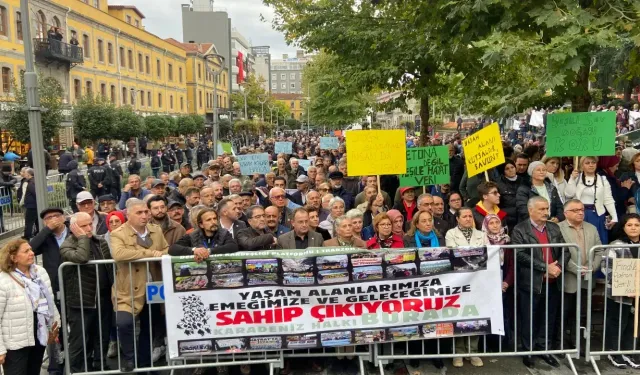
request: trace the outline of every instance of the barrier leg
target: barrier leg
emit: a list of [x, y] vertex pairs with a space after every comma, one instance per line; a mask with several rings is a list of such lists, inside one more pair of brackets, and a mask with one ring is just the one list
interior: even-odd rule
[[592, 365], [592, 366], [594, 370], [597, 375], [601, 375], [600, 371], [594, 357], [590, 357], [589, 360]]
[[573, 360], [570, 354], [566, 354], [565, 356], [569, 363], [570, 369], [571, 367], [572, 372], [574, 375], [578, 375], [577, 371], [573, 362]]
[[380, 375], [385, 375], [384, 372], [384, 365], [382, 360], [379, 360], [378, 362], [378, 366], [380, 373]]
[[364, 360], [363, 360], [362, 356], [358, 356], [359, 366], [360, 371], [360, 375], [366, 375], [365, 370], [364, 364]]

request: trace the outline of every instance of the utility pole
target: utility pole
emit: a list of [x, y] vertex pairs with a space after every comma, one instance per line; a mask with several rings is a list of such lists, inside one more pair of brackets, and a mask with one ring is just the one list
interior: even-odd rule
[[307, 103], [307, 133], [309, 136], [310, 130], [310, 104], [311, 100], [310, 93], [310, 86], [309, 84], [308, 91], [308, 96], [305, 98]]
[[258, 96], [258, 100], [261, 105], [261, 121], [264, 122], [264, 102], [265, 104], [267, 100], [267, 96], [263, 94], [259, 95]]
[[[37, 210], [39, 213], [47, 207], [47, 188], [46, 171], [44, 155], [44, 146], [41, 123], [41, 111], [40, 100], [38, 90], [38, 79], [35, 71], [34, 56], [31, 36], [29, 2], [28, 0], [21, 0], [20, 4], [23, 36], [25, 62], [24, 85], [26, 93], [26, 102], [28, 114], [31, 147], [33, 159], [35, 175], [35, 183]], [[42, 219], [39, 219], [39, 227], [43, 228]]]
[[[213, 84], [214, 88], [213, 92], [214, 96], [213, 101], [213, 122], [212, 126], [213, 144], [213, 159], [216, 159], [218, 155], [218, 140], [219, 136], [218, 117], [218, 108], [217, 87], [218, 77], [220, 73], [224, 70], [224, 63], [225, 59], [222, 55], [210, 53], [204, 56], [205, 63], [205, 67], [213, 77]], [[207, 60], [211, 57], [219, 60], [220, 69], [212, 70], [209, 65]]]
[[[272, 126], [273, 122], [273, 114], [272, 114], [274, 107], [272, 103], [271, 102], [268, 106], [268, 107], [270, 111], [270, 126]], [[273, 133], [272, 131], [272, 135], [273, 137]]]

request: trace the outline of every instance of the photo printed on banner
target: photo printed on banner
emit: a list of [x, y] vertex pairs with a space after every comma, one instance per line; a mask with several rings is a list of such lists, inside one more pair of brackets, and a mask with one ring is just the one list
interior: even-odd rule
[[352, 273], [354, 281], [365, 280], [370, 280], [383, 279], [384, 275], [383, 276], [383, 271], [381, 266], [365, 266], [363, 267], [354, 267]]
[[247, 349], [246, 342], [246, 338], [230, 338], [228, 339], [219, 339], [215, 340], [216, 349], [219, 351], [230, 352], [238, 352], [243, 351]]
[[198, 276], [180, 277], [175, 277], [175, 289], [178, 291], [189, 291], [206, 289], [208, 284], [208, 280], [206, 275], [196, 275]]
[[397, 251], [386, 253], [384, 257], [386, 264], [390, 265], [414, 262], [416, 261], [416, 252], [413, 250], [406, 251]]
[[378, 329], [374, 330], [355, 330], [355, 344], [368, 344], [380, 342], [385, 340], [385, 329]]
[[240, 287], [244, 286], [244, 278], [242, 273], [232, 273], [228, 274], [215, 274], [211, 276], [211, 281], [214, 288], [233, 288]]
[[314, 348], [318, 346], [318, 334], [307, 334], [305, 335], [292, 335], [286, 337], [287, 345], [287, 349], [295, 349]]
[[487, 319], [483, 319], [479, 320], [475, 320], [459, 321], [455, 323], [454, 328], [454, 335], [461, 335], [465, 336], [470, 335], [482, 335], [490, 333], [491, 331], [490, 321]]
[[343, 346], [351, 344], [351, 331], [338, 331], [332, 332], [321, 333], [321, 342], [322, 346], [326, 347], [339, 346]]
[[247, 273], [274, 273], [274, 274], [278, 272], [278, 259], [247, 259], [245, 267]]
[[210, 322], [209, 310], [202, 301], [201, 297], [191, 294], [192, 295], [180, 296], [179, 298], [183, 317], [177, 325], [177, 328], [183, 331], [186, 336], [204, 336], [212, 333]]
[[311, 285], [315, 284], [315, 278], [313, 272], [302, 272], [298, 273], [292, 272], [285, 272], [283, 275], [283, 285]]
[[278, 336], [266, 337], [254, 337], [250, 338], [249, 345], [251, 350], [273, 350], [282, 349], [282, 337]]
[[198, 340], [180, 341], [178, 345], [180, 354], [185, 356], [194, 355], [206, 355], [215, 353], [213, 342], [210, 338], [205, 340]]
[[330, 270], [318, 271], [318, 284], [326, 284], [343, 283], [349, 281], [349, 272], [345, 269], [328, 269]]
[[200, 263], [194, 262], [186, 262], [182, 263], [174, 263], [174, 272], [175, 276], [180, 277], [184, 277], [200, 275], [206, 275], [207, 271], [207, 262]]
[[404, 264], [400, 264], [390, 265], [386, 267], [386, 273], [388, 278], [402, 278], [409, 277], [413, 276], [417, 274], [417, 268], [415, 263], [408, 263]]
[[314, 265], [314, 258], [302, 258], [298, 259], [281, 259], [282, 267], [282, 272], [302, 272], [313, 271]]
[[382, 265], [383, 256], [382, 252], [371, 251], [364, 253], [352, 254], [350, 257], [352, 266], [355, 267], [371, 266]]
[[390, 338], [394, 341], [402, 341], [411, 340], [415, 339], [420, 338], [420, 334], [418, 326], [411, 326], [407, 327], [389, 328], [389, 334]]
[[327, 270], [342, 269], [347, 268], [348, 264], [348, 257], [346, 254], [344, 255], [317, 256], [316, 261], [317, 268], [320, 272], [320, 270]]
[[213, 260], [209, 262], [210, 268], [214, 274], [233, 273], [238, 273], [243, 271], [242, 260]]
[[451, 260], [454, 271], [468, 271], [485, 270], [487, 265], [487, 252], [486, 247], [460, 247], [452, 250], [453, 254]]

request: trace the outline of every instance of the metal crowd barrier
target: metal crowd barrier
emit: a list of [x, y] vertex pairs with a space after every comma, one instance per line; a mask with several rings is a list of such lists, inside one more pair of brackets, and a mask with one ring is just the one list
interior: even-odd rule
[[[509, 293], [503, 293], [503, 315], [514, 318], [513, 325], [507, 322], [511, 319], [505, 319], [505, 332], [514, 339], [512, 343], [508, 342], [503, 346], [502, 337], [493, 335], [471, 336], [456, 338], [440, 338], [425, 340], [418, 340], [394, 343], [379, 344], [376, 358], [381, 375], [384, 375], [383, 365], [401, 359], [413, 360], [476, 357], [484, 358], [495, 357], [553, 355], [561, 355], [566, 358], [573, 374], [578, 375], [572, 358], [578, 358], [580, 349], [579, 334], [580, 330], [579, 319], [576, 319], [574, 335], [575, 345], [567, 345], [564, 338], [565, 328], [565, 300], [564, 296], [565, 278], [574, 276], [568, 274], [564, 266], [560, 279], [551, 284], [543, 282], [544, 294], [544, 346], [536, 345], [534, 337], [533, 319], [518, 321], [523, 313], [518, 307], [519, 298], [529, 298], [529, 318], [533, 315], [532, 309], [534, 294], [532, 288], [527, 292], [518, 290], [518, 268], [517, 252], [552, 247], [576, 248], [578, 255], [577, 264], [581, 264], [579, 245], [571, 243], [557, 243], [545, 245], [508, 245], [500, 246], [505, 252], [512, 251], [513, 259], [514, 284]], [[553, 321], [549, 320], [549, 290], [556, 287], [559, 281], [561, 287], [556, 297], [560, 316]], [[570, 310], [575, 312], [575, 316], [579, 318], [580, 301], [581, 295], [579, 286], [576, 295], [576, 306]], [[526, 341], [519, 336], [527, 331], [530, 338]], [[559, 264], [565, 264], [565, 255], [563, 251]], [[550, 341], [556, 341], [557, 348], [548, 346]], [[578, 287], [580, 284], [580, 276], [578, 273], [575, 277]], [[549, 337], [549, 332], [561, 335], [558, 337]], [[529, 267], [533, 270], [533, 258], [531, 258]], [[467, 348], [463, 351], [457, 350], [456, 346]], [[533, 285], [533, 275], [531, 272], [530, 285]], [[476, 346], [475, 340], [478, 340], [477, 350], [471, 346]], [[524, 348], [524, 343], [528, 344], [529, 350]], [[491, 340], [498, 342], [492, 345]], [[545, 276], [549, 277], [547, 269]], [[541, 327], [535, 327], [536, 332]]]
[[[586, 341], [585, 360], [590, 362], [597, 375], [601, 375], [601, 371], [596, 361], [602, 356], [639, 355], [640, 350], [637, 346], [637, 340], [633, 338], [633, 324], [634, 320], [633, 305], [622, 304], [618, 302], [619, 297], [609, 298], [607, 294], [610, 276], [601, 268], [609, 266], [613, 267], [613, 259], [605, 256], [613, 249], [622, 249], [639, 248], [640, 245], [622, 244], [618, 245], [607, 245], [595, 246], [589, 250], [589, 263], [588, 267], [590, 270], [599, 269], [604, 274], [604, 278], [595, 280], [592, 278], [588, 280], [588, 291], [595, 285], [596, 290], [589, 294], [587, 298], [587, 321], [585, 337]], [[626, 329], [622, 330], [623, 317], [627, 325]], [[602, 299], [604, 304], [600, 304], [593, 298]], [[596, 264], [592, 260], [603, 259]], [[623, 310], [625, 310], [627, 316], [623, 316]], [[626, 340], [623, 344], [623, 335]], [[612, 332], [606, 332], [609, 328]], [[634, 341], [631, 345], [628, 341]]]
[[[575, 297], [575, 306], [565, 300], [565, 279], [572, 276], [565, 266], [560, 277], [553, 284], [543, 282], [541, 294], [536, 294], [532, 291], [518, 290], [518, 272], [525, 265], [517, 260], [517, 252], [529, 252], [548, 247], [578, 248], [577, 244], [562, 243], [545, 245], [509, 245], [501, 246], [505, 253], [513, 255], [514, 284], [503, 296], [503, 313], [505, 317], [505, 344], [502, 336], [490, 335], [440, 338], [335, 348], [299, 350], [279, 350], [186, 356], [171, 360], [166, 356], [167, 365], [155, 365], [152, 360], [148, 367], [139, 367], [138, 345], [149, 345], [150, 357], [155, 343], [164, 342], [166, 322], [159, 311], [159, 305], [148, 304], [133, 323], [133, 332], [143, 329], [143, 319], [148, 320], [149, 340], [139, 343], [134, 340], [134, 354], [135, 372], [175, 370], [244, 365], [266, 365], [272, 375], [276, 368], [284, 368], [285, 361], [300, 358], [353, 357], [357, 359], [361, 375], [365, 374], [364, 361], [372, 362], [380, 368], [380, 374], [384, 375], [383, 365], [393, 361], [407, 359], [411, 360], [474, 357], [501, 357], [551, 355], [565, 356], [572, 373], [578, 375], [572, 358], [579, 358], [580, 348], [580, 323], [581, 277], [579, 273], [575, 275], [577, 289]], [[151, 279], [150, 269], [156, 262], [159, 266], [161, 258], [149, 258], [126, 263], [111, 260], [91, 261], [85, 264], [66, 262], [59, 267], [58, 274], [60, 282], [60, 308], [63, 325], [62, 334], [64, 346], [65, 368], [67, 374], [119, 374], [122, 363], [120, 349], [116, 359], [117, 369], [108, 369], [104, 360], [99, 362], [99, 367], [90, 372], [86, 370], [98, 353], [106, 353], [108, 342], [104, 336], [110, 334], [94, 327], [102, 327], [103, 320], [102, 305], [104, 299], [97, 298], [97, 310], [80, 308], [80, 319], [82, 339], [82, 358], [77, 359], [84, 367], [85, 371], [71, 371], [69, 340], [69, 308], [66, 304], [64, 276], [76, 268], [78, 285], [84, 285], [80, 271], [84, 267], [94, 267], [97, 274], [100, 266], [111, 265], [115, 291], [117, 288], [116, 267], [127, 267], [132, 275], [132, 263], [144, 263], [146, 267], [147, 282], [160, 281]], [[574, 345], [565, 341], [566, 318], [575, 318], [575, 325], [568, 339], [574, 340]], [[539, 324], [534, 327], [534, 319], [527, 319], [520, 316], [528, 298], [528, 316], [536, 315]], [[94, 342], [98, 343], [92, 360], [88, 334], [92, 335]], [[532, 306], [535, 295], [541, 309], [534, 312]], [[555, 310], [549, 308], [549, 301], [557, 309], [556, 320], [549, 316]], [[577, 251], [578, 259], [567, 259], [581, 265], [581, 252]], [[472, 340], [478, 340], [477, 353], [472, 350]], [[130, 295], [134, 294], [133, 280], [129, 278]], [[566, 256], [564, 250], [559, 263], [565, 264]], [[115, 340], [119, 349], [121, 337], [118, 333]], [[466, 350], [456, 350], [456, 339], [459, 347], [466, 345]], [[86, 320], [93, 321], [92, 327], [87, 327]], [[85, 305], [80, 292], [80, 305]], [[100, 290], [99, 277], [95, 289]], [[533, 270], [533, 258], [528, 261]], [[528, 331], [528, 339], [521, 335]], [[533, 273], [529, 282], [533, 285]], [[154, 339], [154, 330], [159, 332]], [[587, 340], [587, 354], [590, 348]], [[557, 293], [551, 288], [558, 288]], [[545, 277], [549, 276], [547, 269]]]

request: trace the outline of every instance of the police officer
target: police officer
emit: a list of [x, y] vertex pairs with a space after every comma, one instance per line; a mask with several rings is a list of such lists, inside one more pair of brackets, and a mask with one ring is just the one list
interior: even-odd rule
[[104, 159], [100, 158], [96, 158], [96, 164], [89, 169], [87, 173], [90, 183], [90, 191], [94, 197], [100, 196], [106, 194], [110, 192], [111, 184], [111, 173], [110, 169], [104, 165]]
[[84, 176], [79, 172], [78, 167], [78, 162], [75, 160], [71, 160], [68, 164], [69, 171], [66, 176], [66, 195], [73, 212], [78, 212], [78, 208], [76, 204], [76, 198], [79, 193], [85, 190], [86, 186], [86, 181]]
[[109, 160], [111, 176], [111, 182], [110, 189], [109, 193], [118, 201], [119, 201], [122, 184], [121, 186], [121, 179], [123, 175], [123, 170], [120, 164], [117, 159], [116, 155], [112, 153], [109, 156]]

